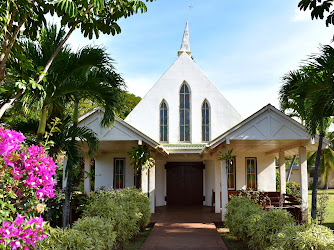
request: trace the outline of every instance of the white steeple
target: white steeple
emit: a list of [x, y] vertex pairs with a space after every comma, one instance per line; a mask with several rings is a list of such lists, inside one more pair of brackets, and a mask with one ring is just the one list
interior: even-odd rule
[[180, 50], [178, 52], [178, 56], [179, 56], [184, 52], [186, 52], [190, 57], [192, 54], [190, 50], [189, 37], [188, 20], [187, 20], [182, 41]]

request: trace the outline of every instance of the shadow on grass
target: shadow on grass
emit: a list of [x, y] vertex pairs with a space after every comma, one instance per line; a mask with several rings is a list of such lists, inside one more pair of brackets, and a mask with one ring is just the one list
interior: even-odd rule
[[334, 223], [323, 223], [323, 225], [328, 227], [333, 230], [334, 230]]
[[151, 232], [154, 226], [154, 223], [150, 223], [145, 229], [138, 233], [134, 239], [134, 240], [128, 242], [124, 244], [123, 250], [136, 250], [141, 249], [142, 246], [147, 238]]
[[239, 250], [247, 250], [249, 249], [245, 243], [240, 240], [235, 236], [231, 233], [230, 234], [229, 229], [224, 226], [224, 223], [220, 222], [216, 223], [215, 223], [217, 230], [221, 237], [227, 248], [227, 249], [232, 250], [238, 249]]

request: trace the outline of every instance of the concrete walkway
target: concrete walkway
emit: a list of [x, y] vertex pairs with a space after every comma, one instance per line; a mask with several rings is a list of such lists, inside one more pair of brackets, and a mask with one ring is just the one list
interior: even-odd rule
[[155, 222], [155, 226], [141, 249], [220, 249], [227, 249], [220, 237], [213, 222], [220, 220], [220, 214], [215, 214], [210, 212], [210, 208], [202, 206], [186, 206], [184, 207], [164, 207], [158, 208], [156, 213], [152, 215], [151, 221]]

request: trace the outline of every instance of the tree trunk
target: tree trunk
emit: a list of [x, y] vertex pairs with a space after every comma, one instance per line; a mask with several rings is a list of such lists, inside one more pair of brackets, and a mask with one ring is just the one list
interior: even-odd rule
[[47, 119], [48, 109], [47, 107], [43, 106], [42, 111], [41, 117], [40, 118], [39, 125], [37, 133], [37, 143], [38, 143], [43, 140], [43, 137], [45, 133]]
[[[63, 231], [69, 224], [70, 220], [70, 201], [72, 189], [72, 184], [73, 186], [72, 179], [72, 171], [71, 171], [73, 166], [69, 166], [68, 162], [72, 162], [73, 161], [68, 161], [66, 167], [70, 169], [64, 171], [67, 171], [67, 179], [65, 193], [64, 211], [63, 214]], [[77, 127], [78, 123], [78, 106], [79, 101], [75, 100], [74, 104], [73, 119], [73, 126], [74, 128]], [[73, 136], [72, 141], [75, 141], [75, 139]]]
[[325, 132], [321, 131], [319, 137], [318, 149], [317, 152], [315, 166], [315, 170], [313, 180], [312, 195], [312, 199], [311, 216], [312, 220], [316, 220], [317, 212], [317, 190], [318, 176], [320, 161], [322, 146], [323, 141], [324, 133]]
[[0, 109], [0, 120], [1, 118], [7, 109], [10, 108], [14, 101], [15, 101], [20, 97], [21, 97], [24, 92], [25, 91], [21, 89], [14, 97], [9, 99]]
[[70, 222], [69, 220], [70, 216], [70, 203], [72, 188], [72, 171], [67, 171], [67, 179], [65, 191], [65, 198], [63, 210], [63, 230], [65, 230], [68, 226]]
[[290, 179], [293, 166], [294, 163], [296, 158], [296, 155], [294, 155], [292, 160], [291, 163], [288, 173], [287, 177], [286, 178], [286, 182], [289, 182]]
[[324, 189], [328, 190], [329, 186], [328, 179], [328, 173], [325, 178], [325, 182]]

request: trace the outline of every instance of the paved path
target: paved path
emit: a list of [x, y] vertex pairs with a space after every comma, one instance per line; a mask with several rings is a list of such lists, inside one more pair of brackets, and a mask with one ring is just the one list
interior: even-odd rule
[[227, 250], [217, 231], [213, 221], [219, 221], [219, 215], [211, 213], [209, 209], [201, 206], [196, 207], [169, 207], [159, 208], [156, 213], [152, 217], [152, 222], [155, 222], [155, 226], [149, 236], [146, 240], [142, 248], [143, 250], [156, 249], [222, 249]]

